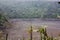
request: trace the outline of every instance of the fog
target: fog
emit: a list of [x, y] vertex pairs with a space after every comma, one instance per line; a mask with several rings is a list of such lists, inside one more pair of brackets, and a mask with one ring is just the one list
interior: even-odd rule
[[[9, 2], [14, 1], [39, 1], [37, 0], [0, 0], [1, 1], [11, 1]], [[60, 1], [60, 0], [38, 0], [41, 1]]]
[[0, 4], [7, 4], [5, 5], [13, 4], [19, 2], [31, 1], [60, 1], [60, 0], [0, 0]]

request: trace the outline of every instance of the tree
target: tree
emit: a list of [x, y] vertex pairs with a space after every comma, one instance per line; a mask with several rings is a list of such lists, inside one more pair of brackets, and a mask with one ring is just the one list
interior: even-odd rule
[[29, 32], [30, 36], [30, 40], [32, 40], [32, 34], [33, 30], [31, 25]]
[[47, 40], [48, 35], [47, 34], [46, 28], [43, 26], [40, 28], [39, 28], [38, 32], [40, 33], [41, 39], [42, 40]]
[[[1, 12], [0, 14], [0, 30], [1, 34], [3, 34], [1, 37], [5, 35], [6, 35], [6, 38], [4, 40], [6, 39], [7, 40], [7, 39], [8, 35], [7, 37], [8, 32], [8, 28], [10, 28], [11, 24], [5, 16], [5, 14], [4, 16]], [[2, 31], [2, 32], [1, 33], [1, 31]]]

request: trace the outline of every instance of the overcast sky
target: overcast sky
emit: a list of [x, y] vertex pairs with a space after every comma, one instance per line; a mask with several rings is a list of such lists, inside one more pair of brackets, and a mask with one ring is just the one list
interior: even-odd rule
[[[0, 0], [1, 1], [38, 1], [36, 0]], [[42, 1], [60, 1], [60, 0], [39, 0]]]
[[[39, 1], [37, 0], [0, 0], [0, 3], [6, 4], [5, 3], [9, 4], [10, 2], [10, 4], [18, 2], [30, 1]], [[60, 1], [60, 0], [38, 0], [41, 1]]]

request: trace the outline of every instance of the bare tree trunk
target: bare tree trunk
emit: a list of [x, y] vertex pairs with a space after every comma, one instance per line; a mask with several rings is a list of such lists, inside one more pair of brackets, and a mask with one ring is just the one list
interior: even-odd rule
[[8, 40], [8, 32], [6, 35], [6, 40]]
[[32, 25], [31, 27], [31, 31], [30, 36], [30, 40], [32, 40]]

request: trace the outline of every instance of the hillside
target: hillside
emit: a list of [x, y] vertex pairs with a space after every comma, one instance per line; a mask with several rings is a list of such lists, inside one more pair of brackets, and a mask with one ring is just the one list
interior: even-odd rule
[[57, 15], [60, 16], [60, 4], [59, 4], [55, 1], [51, 2], [53, 1], [44, 1], [46, 2], [42, 1], [26, 1], [24, 2], [13, 2], [15, 3], [11, 2], [12, 3], [4, 2], [5, 3], [0, 2], [0, 12], [4, 12], [5, 15], [11, 18], [57, 18]]

